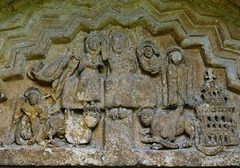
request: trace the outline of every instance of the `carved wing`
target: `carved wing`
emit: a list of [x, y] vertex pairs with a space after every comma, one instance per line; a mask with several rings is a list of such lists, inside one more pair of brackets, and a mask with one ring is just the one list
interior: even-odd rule
[[71, 57], [67, 56], [69, 57], [62, 57], [52, 62], [48, 65], [46, 65], [46, 64], [40, 67], [39, 66], [38, 64], [35, 65], [30, 69], [29, 76], [31, 76], [38, 81], [43, 82], [52, 83], [52, 82], [60, 77], [68, 63]]
[[21, 119], [24, 113], [21, 111], [21, 107], [25, 102], [25, 98], [23, 97], [19, 97], [19, 98], [16, 103], [14, 111], [13, 122], [13, 124], [18, 123]]

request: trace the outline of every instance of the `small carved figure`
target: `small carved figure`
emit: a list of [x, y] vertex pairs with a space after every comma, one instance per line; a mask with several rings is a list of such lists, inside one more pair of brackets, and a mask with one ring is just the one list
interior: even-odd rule
[[35, 143], [38, 135], [39, 135], [40, 125], [41, 122], [42, 124], [47, 117], [46, 114], [44, 114], [41, 107], [39, 103], [41, 98], [40, 96], [41, 96], [39, 89], [35, 87], [31, 87], [27, 89], [24, 95], [26, 99], [26, 102], [22, 105], [21, 110], [29, 119], [31, 124], [32, 138], [28, 141], [28, 145], [31, 145]]
[[78, 69], [78, 73], [80, 73], [79, 80], [76, 97], [76, 101], [83, 102], [91, 102], [91, 104], [93, 104], [97, 102], [100, 102], [102, 98], [101, 91], [101, 90], [103, 86], [103, 81], [100, 75], [100, 72], [104, 65], [101, 58], [100, 47], [100, 42], [97, 36], [91, 34], [87, 37], [86, 37], [84, 41], [86, 53], [80, 59], [80, 63]]
[[64, 108], [77, 109], [83, 109], [86, 104], [94, 104], [102, 101], [103, 93], [103, 80], [101, 72], [104, 66], [101, 56], [101, 51], [99, 38], [97, 33], [90, 33], [84, 40], [85, 49], [85, 53], [81, 57], [78, 65], [71, 77], [66, 82], [63, 89], [62, 102]]
[[48, 116], [46, 108], [42, 105], [41, 98], [41, 93], [37, 87], [30, 87], [25, 91], [24, 96], [25, 97], [20, 97], [16, 104], [15, 109], [15, 113], [14, 113], [12, 125], [10, 133], [11, 134], [15, 135], [13, 139], [14, 141], [9, 140], [4, 144], [12, 144], [15, 140], [15, 142], [20, 145], [24, 144], [24, 140], [25, 142], [26, 140], [28, 145], [31, 145], [35, 143], [40, 143], [43, 139], [44, 130]]
[[87, 105], [87, 106], [84, 110], [83, 114], [81, 115], [74, 113], [74, 111], [72, 110], [66, 110], [65, 113], [65, 124], [66, 122], [65, 131], [65, 136], [68, 142], [75, 145], [84, 144], [90, 143], [92, 136], [92, 129], [98, 124], [100, 117], [100, 112], [101, 112], [99, 107], [95, 105]]
[[192, 100], [192, 87], [193, 83], [192, 76], [192, 67], [191, 63], [188, 58], [184, 53], [184, 52], [181, 48], [177, 47], [171, 47], [167, 53], [168, 62], [166, 75], [167, 81], [168, 98], [167, 103], [168, 106], [173, 106], [178, 107], [186, 105], [188, 105], [192, 106], [193, 101]]
[[148, 143], [152, 143], [152, 148], [155, 149], [160, 149], [164, 147], [169, 148], [179, 148], [179, 146], [175, 141], [176, 137], [181, 135], [185, 133], [190, 136], [188, 141], [182, 143], [181, 146], [185, 148], [188, 147], [192, 146], [192, 142], [194, 137], [194, 124], [191, 117], [187, 115], [181, 115], [183, 111], [183, 107], [177, 108], [176, 110], [170, 111], [157, 111], [153, 108], [149, 107], [144, 107], [139, 109], [139, 113], [140, 122], [141, 122], [143, 126], [148, 127], [148, 129], [144, 129], [144, 137], [141, 142]]
[[137, 54], [139, 62], [143, 70], [152, 74], [155, 74], [159, 72], [160, 70], [161, 58], [160, 52], [157, 48], [155, 44], [152, 41], [148, 40], [143, 41], [145, 42], [140, 43], [140, 44], [137, 49]]
[[[135, 84], [133, 85], [134, 99], [134, 107], [138, 108], [146, 106], [151, 106], [153, 107], [157, 105], [157, 91], [156, 86], [153, 81], [152, 79], [153, 74], [154, 75], [158, 74], [160, 71], [160, 64], [162, 64], [162, 58], [159, 51], [156, 46], [153, 42], [149, 40], [146, 40], [141, 43], [140, 44], [137, 49], [137, 54], [140, 65], [145, 72], [152, 75], [152, 76], [148, 76], [140, 75], [135, 75], [136, 81], [135, 79]], [[163, 86], [161, 85], [157, 87], [161, 88]]]

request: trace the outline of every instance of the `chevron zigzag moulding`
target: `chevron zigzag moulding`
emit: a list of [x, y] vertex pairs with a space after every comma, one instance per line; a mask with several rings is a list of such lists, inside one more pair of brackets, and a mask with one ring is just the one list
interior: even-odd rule
[[0, 4], [0, 148], [0, 165], [9, 166], [161, 166], [173, 167], [178, 166], [240, 166], [240, 24], [240, 4], [234, 0], [225, 1], [207, 0], [94, 0], [90, 1], [82, 0], [3, 0]]

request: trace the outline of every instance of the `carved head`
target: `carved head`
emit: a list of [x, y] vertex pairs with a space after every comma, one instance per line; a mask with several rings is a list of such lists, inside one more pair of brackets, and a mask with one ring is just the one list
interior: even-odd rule
[[39, 103], [40, 98], [41, 94], [38, 88], [36, 87], [31, 87], [26, 90], [24, 95], [26, 99], [27, 99], [30, 104], [31, 105], [35, 105]]
[[129, 43], [129, 39], [124, 33], [120, 32], [115, 32], [117, 33], [112, 34], [110, 38], [110, 44], [112, 48], [113, 52], [116, 52], [114, 53], [118, 54], [122, 53], [125, 48], [126, 48]]
[[141, 123], [146, 126], [150, 126], [153, 119], [154, 115], [156, 111], [155, 108], [151, 107], [143, 107], [139, 109], [138, 112], [138, 113], [140, 120]]
[[150, 72], [151, 74], [155, 74], [159, 72], [160, 70], [160, 52], [157, 48], [155, 44], [150, 40], [146, 40], [142, 42], [141, 42], [138, 47], [137, 50], [137, 55], [141, 66], [146, 72]]
[[94, 127], [98, 124], [100, 117], [100, 112], [101, 110], [95, 105], [88, 105], [84, 110], [83, 115], [85, 118], [86, 123], [89, 128], [93, 128]]
[[100, 50], [100, 42], [98, 37], [97, 34], [93, 33], [90, 33], [87, 37], [86, 36], [84, 40], [85, 50], [87, 52], [95, 51], [99, 52]]
[[167, 53], [168, 59], [169, 57], [169, 62], [171, 62], [175, 65], [177, 66], [183, 62], [185, 58], [184, 53], [184, 51], [179, 47], [172, 47], [172, 49], [171, 47]]

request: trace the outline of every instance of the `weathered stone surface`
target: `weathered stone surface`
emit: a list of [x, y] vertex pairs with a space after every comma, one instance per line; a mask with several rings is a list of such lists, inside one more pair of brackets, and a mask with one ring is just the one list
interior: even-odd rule
[[146, 1], [111, 1], [53, 0], [47, 1], [35, 0], [26, 5], [26, 1], [6, 0], [0, 3], [0, 120], [0, 165], [73, 166], [240, 166], [240, 92], [239, 69], [240, 39], [238, 34], [239, 30], [239, 4], [233, 0], [229, 2], [205, 1], [156, 1], [152, 0]]

